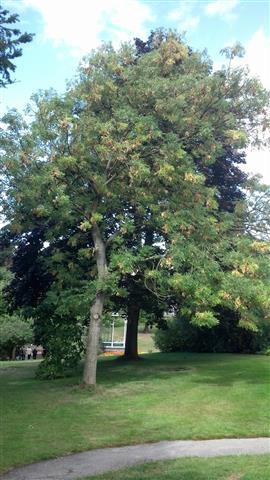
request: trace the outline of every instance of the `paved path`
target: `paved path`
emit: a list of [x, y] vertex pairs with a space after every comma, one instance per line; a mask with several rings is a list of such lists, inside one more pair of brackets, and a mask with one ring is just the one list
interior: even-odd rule
[[123, 447], [92, 450], [55, 459], [41, 462], [25, 466], [11, 471], [1, 476], [0, 480], [71, 480], [80, 479], [86, 476], [95, 475], [133, 465], [153, 461], [193, 456], [208, 457], [247, 454], [259, 454], [270, 453], [270, 438], [228, 439], [195, 441], [165, 441], [157, 443]]

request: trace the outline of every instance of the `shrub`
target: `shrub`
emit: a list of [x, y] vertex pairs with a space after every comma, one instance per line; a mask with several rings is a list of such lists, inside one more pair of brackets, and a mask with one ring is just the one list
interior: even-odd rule
[[47, 337], [45, 346], [46, 354], [45, 358], [40, 364], [37, 373], [37, 377], [43, 379], [51, 379], [64, 377], [72, 374], [78, 365], [84, 349], [84, 345], [82, 335], [82, 331], [76, 323], [62, 324], [56, 323], [52, 325], [49, 332], [47, 329]]
[[176, 317], [168, 322], [166, 330], [157, 330], [154, 337], [155, 345], [163, 352], [185, 351], [198, 352], [237, 353], [247, 353], [266, 352], [270, 344], [270, 323], [265, 321], [261, 322], [258, 332], [251, 331], [238, 327], [238, 320], [237, 316], [228, 310], [219, 311], [220, 317], [220, 323], [212, 328], [204, 327], [194, 327], [187, 318], [180, 318]]

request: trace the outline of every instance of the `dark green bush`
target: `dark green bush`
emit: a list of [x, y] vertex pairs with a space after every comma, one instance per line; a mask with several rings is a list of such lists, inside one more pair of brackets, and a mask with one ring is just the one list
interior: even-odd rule
[[154, 337], [156, 346], [163, 352], [185, 351], [196, 352], [236, 353], [247, 353], [266, 352], [270, 345], [270, 323], [266, 321], [262, 322], [257, 333], [238, 327], [238, 318], [229, 311], [223, 311], [218, 313], [220, 314], [220, 324], [212, 328], [202, 327], [196, 327], [190, 324], [188, 318], [180, 318], [176, 317], [167, 323], [167, 329], [163, 330], [157, 330]]
[[81, 358], [84, 347], [82, 331], [76, 323], [65, 323], [61, 324], [57, 323], [52, 325], [47, 333], [47, 337], [45, 346], [46, 354], [44, 359], [40, 364], [37, 373], [37, 377], [43, 379], [51, 379], [64, 377], [72, 374], [78, 365]]

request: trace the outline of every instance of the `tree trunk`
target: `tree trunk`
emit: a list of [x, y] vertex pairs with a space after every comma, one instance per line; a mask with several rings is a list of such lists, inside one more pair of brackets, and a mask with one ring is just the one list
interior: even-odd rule
[[127, 328], [126, 341], [125, 348], [124, 359], [131, 360], [136, 360], [139, 358], [138, 353], [138, 327], [140, 312], [140, 307], [138, 303], [138, 298], [131, 296], [129, 300], [128, 310], [127, 315]]
[[11, 356], [11, 360], [15, 360], [16, 358], [16, 346], [12, 348]]
[[90, 310], [90, 320], [88, 330], [85, 364], [84, 368], [83, 381], [86, 385], [96, 385], [97, 356], [98, 358], [99, 344], [100, 334], [102, 315], [105, 297], [104, 293], [97, 293], [95, 300]]
[[[127, 317], [127, 328], [125, 348], [124, 359], [131, 360], [135, 360], [139, 359], [138, 350], [138, 327], [140, 312], [140, 308], [139, 303], [140, 299], [138, 291], [137, 284], [133, 283], [130, 290], [129, 302], [128, 306]], [[145, 228], [145, 236], [144, 240], [146, 245], [152, 246], [154, 239], [154, 231], [150, 228]], [[133, 292], [137, 290], [137, 296]]]
[[148, 322], [146, 320], [144, 328], [143, 333], [150, 333], [150, 327]]
[[[83, 377], [84, 384], [89, 385], [96, 385], [97, 356], [98, 357], [100, 333], [102, 320], [102, 316], [105, 299], [105, 293], [101, 290], [97, 291], [95, 299], [91, 307], [86, 349], [86, 354]], [[106, 257], [106, 247], [101, 235], [98, 225], [95, 223], [92, 228], [92, 236], [95, 248], [96, 263], [98, 272], [98, 279], [102, 281], [105, 277], [107, 272]]]

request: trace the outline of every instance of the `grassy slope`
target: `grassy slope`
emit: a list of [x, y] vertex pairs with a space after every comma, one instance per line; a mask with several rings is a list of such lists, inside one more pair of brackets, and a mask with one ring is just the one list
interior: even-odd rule
[[209, 458], [205, 459], [199, 458], [188, 458], [152, 463], [148, 463], [138, 466], [89, 478], [89, 480], [268, 480], [270, 477], [270, 455], [259, 455], [257, 456], [240, 456]]
[[154, 344], [153, 336], [152, 333], [139, 333], [138, 336], [138, 348], [140, 353], [153, 353], [158, 351], [158, 350]]
[[53, 381], [38, 381], [34, 379], [35, 362], [8, 362], [1, 365], [3, 432], [2, 469], [60, 455], [92, 448], [140, 443], [170, 439], [186, 439], [267, 436], [269, 421], [269, 357], [240, 355], [188, 354], [158, 354], [145, 355], [145, 360], [127, 364], [112, 358], [100, 359], [98, 372], [99, 386], [95, 392], [80, 389], [78, 377]]

